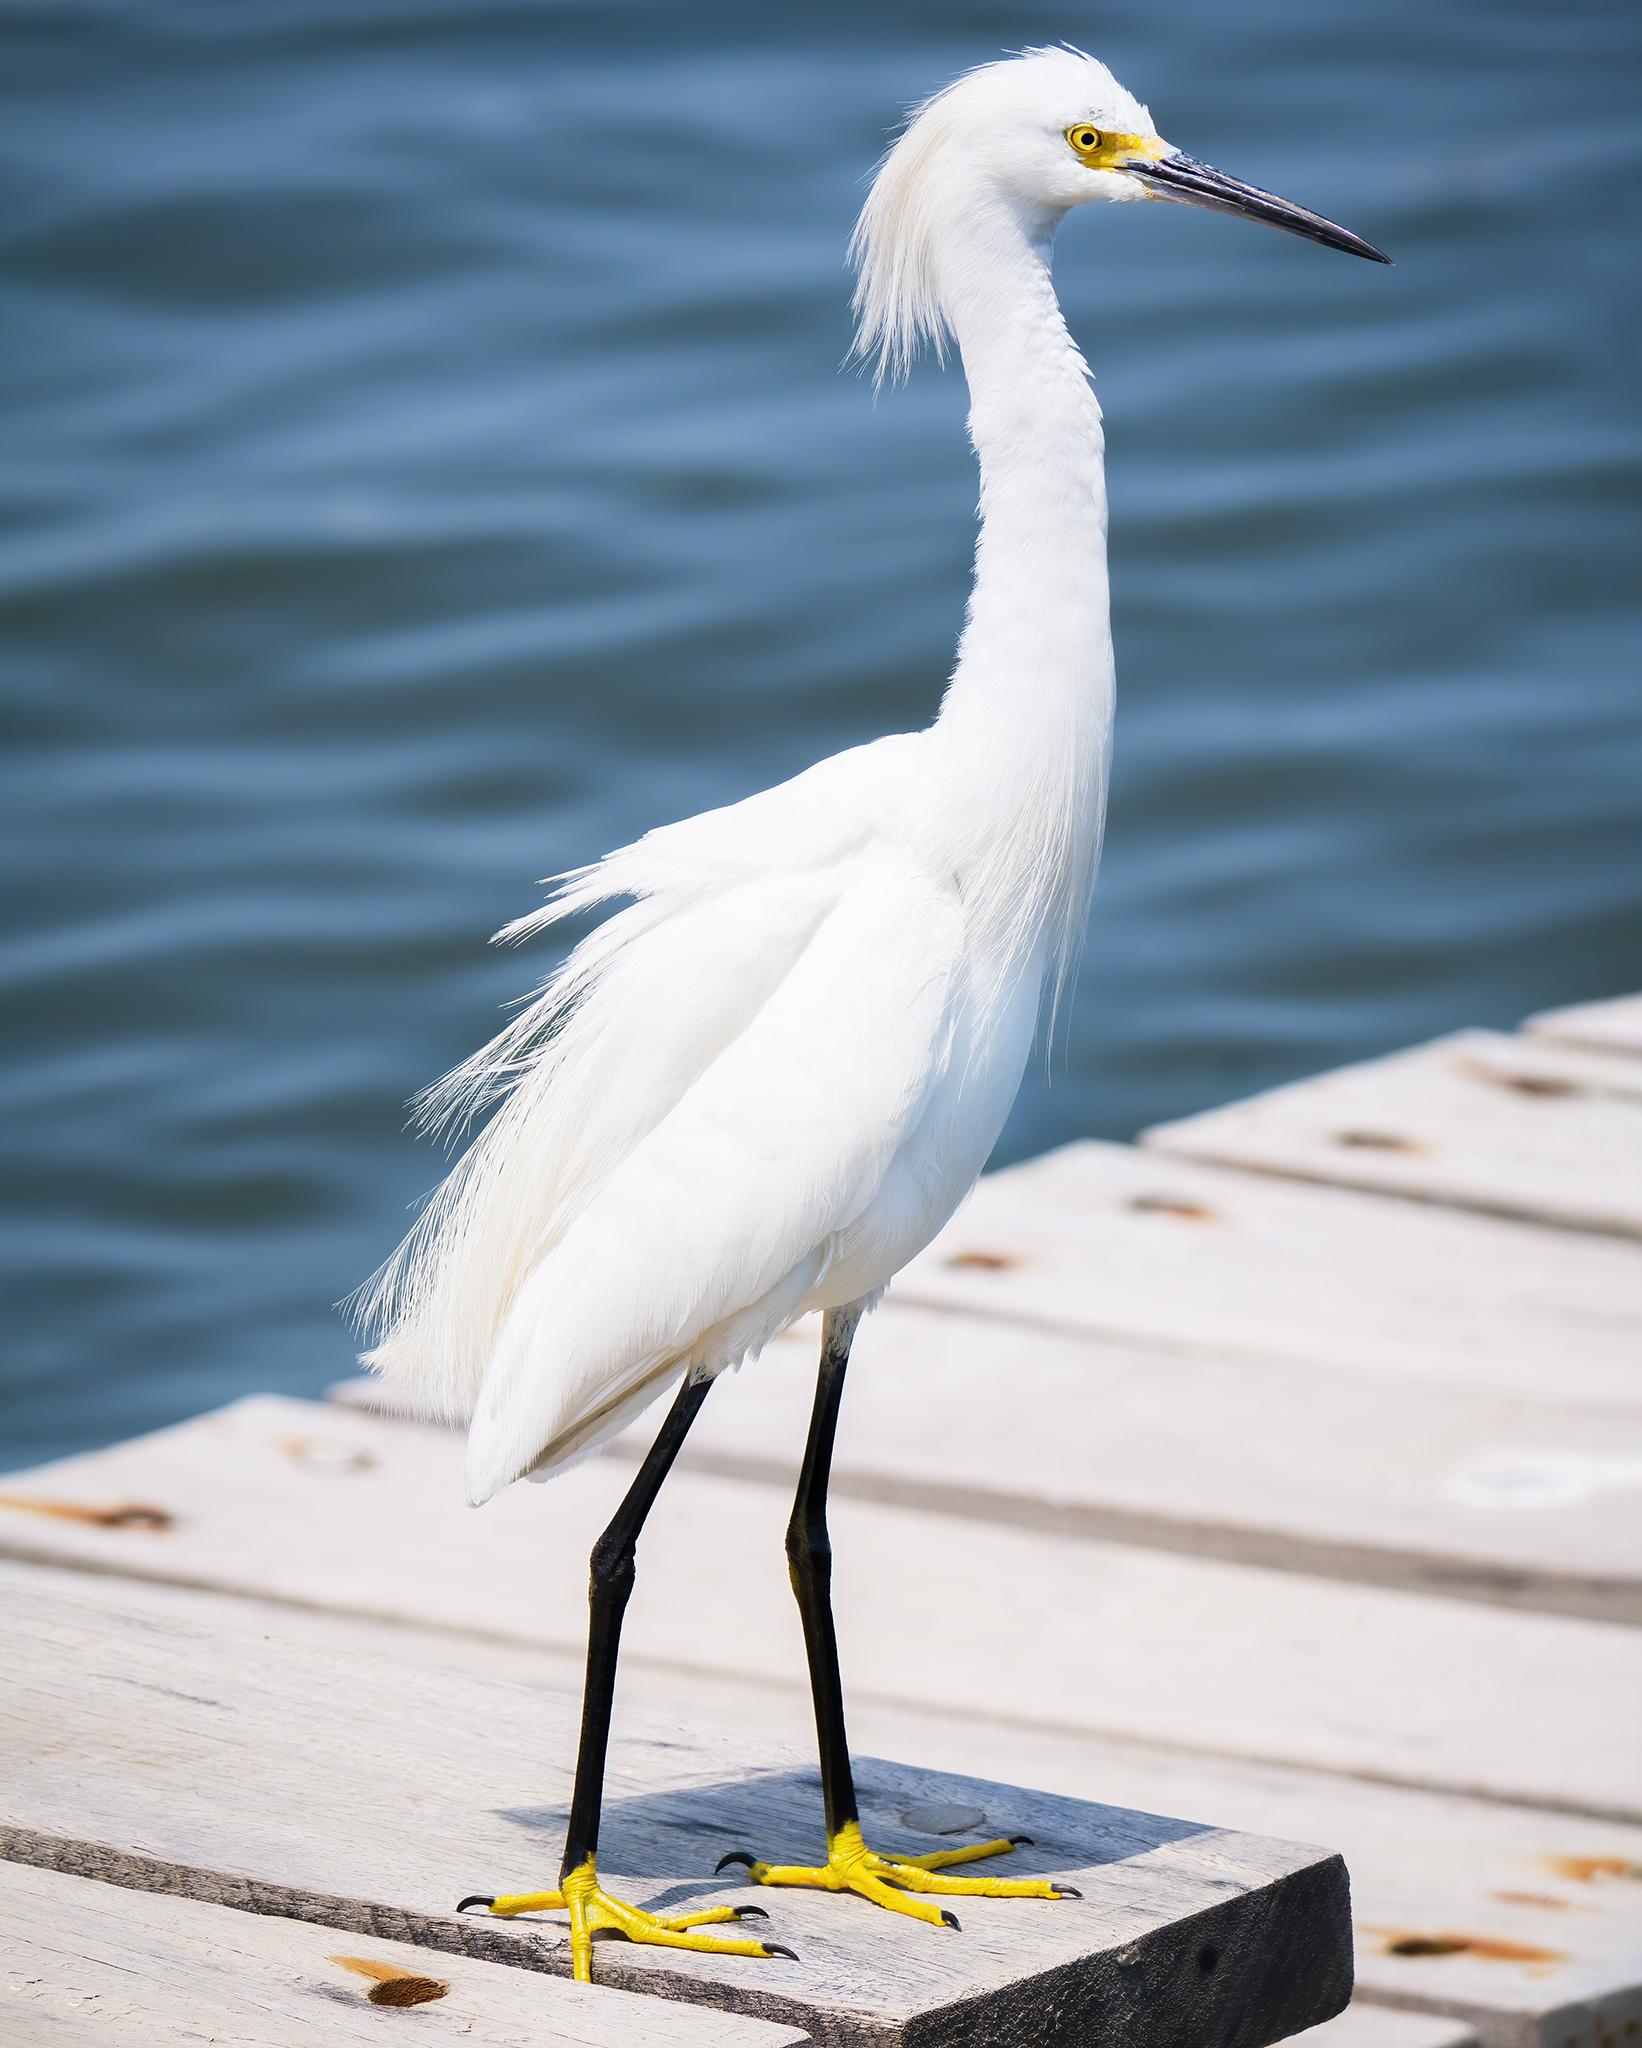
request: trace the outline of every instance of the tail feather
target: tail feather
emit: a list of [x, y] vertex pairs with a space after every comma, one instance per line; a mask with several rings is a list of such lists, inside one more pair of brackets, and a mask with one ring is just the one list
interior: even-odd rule
[[[751, 1020], [796, 959], [836, 895], [836, 878], [824, 875], [795, 890], [791, 877], [759, 877], [716, 892], [659, 891], [618, 912], [578, 946], [521, 1014], [490, 1043], [417, 1100], [419, 1126], [458, 1137], [491, 1112], [399, 1248], [349, 1304], [360, 1325], [377, 1340], [361, 1361], [384, 1377], [409, 1411], [459, 1423], [470, 1414], [517, 1290], [631, 1153]], [[619, 855], [565, 889], [535, 922], [570, 914], [605, 896], [634, 893], [640, 879]]]

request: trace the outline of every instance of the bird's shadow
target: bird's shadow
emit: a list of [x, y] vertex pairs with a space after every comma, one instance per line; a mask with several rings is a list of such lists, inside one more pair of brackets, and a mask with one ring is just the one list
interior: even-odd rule
[[[1031, 1837], [1008, 1857], [1009, 1875], [1032, 1876], [1092, 1870], [1142, 1857], [1164, 1844], [1215, 1831], [1211, 1826], [864, 1758], [856, 1762], [856, 1787], [862, 1827], [871, 1846], [883, 1853], [915, 1856], [1002, 1836]], [[714, 1867], [728, 1851], [742, 1850], [769, 1862], [815, 1864], [826, 1857], [821, 1782], [814, 1769], [751, 1770], [716, 1782], [677, 1784], [634, 1793], [607, 1787], [600, 1829], [600, 1870], [646, 1877], [668, 1889], [644, 1902], [657, 1910], [736, 1882], [733, 1872], [716, 1878]], [[947, 1835], [905, 1825], [903, 1814], [932, 1803], [980, 1810], [982, 1820]], [[559, 1844], [569, 1816], [563, 1807], [493, 1809], [497, 1818]]]

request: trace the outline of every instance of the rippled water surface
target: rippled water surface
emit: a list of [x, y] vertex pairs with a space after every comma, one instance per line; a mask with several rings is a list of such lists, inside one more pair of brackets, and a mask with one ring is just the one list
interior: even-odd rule
[[1108, 415], [1121, 716], [1108, 853], [1064, 1060], [1029, 1077], [999, 1156], [1110, 1134], [1451, 1027], [1642, 984], [1642, 717], [1637, 682], [1637, 214], [1642, 15], [1606, 0], [1350, 0], [1158, 5], [699, 6], [62, 1], [2, 6], [6, 800], [4, 1464], [129, 1434], [256, 1387], [310, 1391], [349, 1369], [352, 1344], [331, 1306], [389, 1251], [438, 1160], [401, 1130], [403, 1098], [477, 1044], [551, 957], [488, 952], [485, 935], [538, 900], [535, 879], [935, 709], [965, 591], [974, 488], [960, 377], [928, 367], [882, 401], [837, 367], [849, 339], [843, 249], [867, 171], [903, 103], [1002, 48], [1067, 36], [1103, 54], [1182, 147], [1347, 222], [1397, 258], [1389, 272], [1227, 219], [1160, 206], [1083, 210], [1062, 231], [1056, 275]]

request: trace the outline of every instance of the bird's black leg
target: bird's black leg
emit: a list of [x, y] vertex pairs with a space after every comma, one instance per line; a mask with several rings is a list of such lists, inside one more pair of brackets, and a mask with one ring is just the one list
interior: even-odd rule
[[711, 1385], [711, 1379], [682, 1387], [621, 1506], [591, 1552], [589, 1646], [579, 1750], [558, 1891], [469, 1897], [456, 1910], [480, 1904], [502, 1917], [544, 1909], [569, 1908], [573, 1970], [578, 1981], [591, 1981], [593, 1933], [609, 1930], [643, 1943], [749, 1956], [791, 1956], [793, 1951], [762, 1942], [721, 1940], [694, 1932], [703, 1925], [764, 1913], [752, 1907], [712, 1907], [696, 1913], [662, 1916], [635, 1909], [601, 1889], [596, 1875], [596, 1852], [622, 1621], [634, 1584], [637, 1537]]
[[718, 1869], [740, 1862], [758, 1884], [848, 1890], [906, 1916], [957, 1929], [960, 1923], [951, 1911], [909, 1893], [1048, 1898], [1078, 1896], [1071, 1888], [1040, 1879], [1012, 1880], [950, 1877], [947, 1867], [988, 1858], [1028, 1841], [1026, 1837], [1006, 1837], [921, 1857], [883, 1857], [869, 1849], [863, 1838], [848, 1750], [831, 1594], [831, 1549], [826, 1517], [826, 1498], [844, 1380], [860, 1309], [829, 1310], [824, 1318], [818, 1384], [804, 1460], [786, 1539], [790, 1576], [801, 1615], [815, 1708], [827, 1841], [827, 1862], [820, 1866], [773, 1866], [739, 1850], [721, 1858]]
[[560, 1883], [596, 1853], [622, 1621], [636, 1578], [635, 1555], [637, 1538], [672, 1464], [713, 1383], [708, 1379], [692, 1384], [686, 1379], [617, 1513], [590, 1553], [590, 1620], [588, 1654], [578, 1758]]
[[790, 1576], [801, 1618], [814, 1701], [827, 1838], [830, 1844], [847, 1824], [858, 1822], [858, 1811], [848, 1752], [839, 1662], [831, 1599], [832, 1555], [826, 1517], [827, 1491], [845, 1375], [860, 1311], [832, 1311], [825, 1314], [817, 1389], [801, 1474], [786, 1537]]

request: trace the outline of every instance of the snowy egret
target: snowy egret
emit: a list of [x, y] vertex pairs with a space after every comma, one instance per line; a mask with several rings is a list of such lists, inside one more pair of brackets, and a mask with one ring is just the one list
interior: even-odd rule
[[1100, 62], [1062, 47], [1030, 51], [964, 76], [919, 108], [878, 171], [854, 238], [860, 356], [897, 377], [924, 343], [955, 339], [969, 384], [982, 499], [973, 591], [954, 670], [934, 725], [853, 749], [742, 803], [662, 828], [562, 880], [548, 906], [499, 935], [514, 940], [594, 904], [634, 899], [583, 940], [515, 1022], [424, 1099], [431, 1126], [496, 1111], [366, 1297], [383, 1339], [369, 1360], [411, 1408], [467, 1420], [470, 1500], [588, 1458], [676, 1381], [684, 1382], [625, 1502], [591, 1555], [589, 1655], [580, 1751], [559, 1887], [549, 1892], [464, 1900], [499, 1914], [567, 1907], [577, 1976], [590, 1976], [592, 1933], [749, 1956], [791, 1952], [696, 1932], [759, 1907], [657, 1917], [600, 1888], [595, 1853], [618, 1645], [640, 1527], [713, 1380], [811, 1310], [824, 1312], [817, 1397], [787, 1544], [815, 1696], [827, 1855], [819, 1867], [773, 1867], [738, 1852], [757, 1883], [849, 1889], [901, 1914], [956, 1927], [941, 1899], [958, 1894], [1054, 1899], [1067, 1887], [947, 1872], [1014, 1846], [1002, 1840], [916, 1860], [879, 1858], [862, 1839], [849, 1763], [832, 1615], [824, 1499], [852, 1333], [897, 1270], [931, 1241], [977, 1179], [1015, 1095], [1047, 990], [1057, 989], [1078, 938], [1100, 845], [1113, 692], [1101, 414], [1050, 283], [1051, 238], [1066, 210], [1085, 201], [1161, 199], [1243, 215], [1378, 262], [1388, 260], [1340, 227], [1180, 154]]

